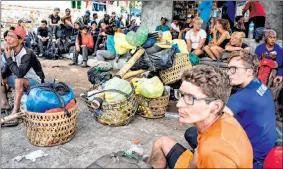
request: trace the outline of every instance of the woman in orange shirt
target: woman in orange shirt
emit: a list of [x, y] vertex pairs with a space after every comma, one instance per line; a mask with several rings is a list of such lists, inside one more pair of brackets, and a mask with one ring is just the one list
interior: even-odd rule
[[75, 52], [73, 58], [73, 62], [69, 65], [77, 65], [78, 63], [78, 56], [80, 53], [83, 57], [83, 62], [81, 66], [83, 67], [87, 67], [87, 65], [88, 55], [93, 53], [93, 49], [94, 43], [92, 35], [91, 36], [88, 32], [88, 28], [87, 26], [83, 26], [77, 36], [75, 44]]

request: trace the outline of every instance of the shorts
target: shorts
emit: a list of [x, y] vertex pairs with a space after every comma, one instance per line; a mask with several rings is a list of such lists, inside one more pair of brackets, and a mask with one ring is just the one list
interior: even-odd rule
[[170, 169], [177, 168], [188, 168], [189, 164], [193, 157], [193, 153], [189, 150], [185, 148], [181, 145], [178, 143], [176, 143], [172, 148], [168, 154], [166, 158], [167, 160], [168, 165]]
[[[10, 87], [14, 89], [15, 89], [15, 80], [18, 78], [14, 75], [10, 75], [7, 80], [9, 82], [7, 82]], [[26, 79], [29, 80], [29, 86], [34, 86], [32, 85], [41, 84], [39, 82], [33, 79], [29, 78]]]

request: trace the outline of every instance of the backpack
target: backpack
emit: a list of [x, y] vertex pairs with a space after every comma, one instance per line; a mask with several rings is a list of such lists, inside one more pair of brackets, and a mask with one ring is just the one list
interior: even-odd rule
[[259, 65], [258, 78], [260, 81], [268, 87], [270, 87], [272, 83], [277, 71], [276, 70], [278, 66], [276, 62], [272, 60], [265, 58], [261, 60]]
[[55, 42], [50, 42], [47, 46], [46, 50], [43, 52], [43, 57], [45, 57], [47, 59], [58, 59], [58, 56], [54, 53], [56, 53]]
[[96, 84], [103, 83], [111, 79], [112, 78], [112, 74], [105, 68], [99, 67], [93, 67], [89, 70], [88, 70], [87, 74], [89, 82], [94, 85]]
[[262, 40], [265, 32], [266, 31], [271, 28], [260, 27], [258, 28], [256, 28], [254, 32], [255, 41], [258, 43]]
[[126, 154], [124, 151], [120, 151], [116, 153], [111, 153], [103, 156], [97, 159], [97, 160], [87, 167], [88, 168], [129, 168], [152, 168], [149, 164], [143, 161], [141, 156], [137, 154], [134, 153], [130, 155]]

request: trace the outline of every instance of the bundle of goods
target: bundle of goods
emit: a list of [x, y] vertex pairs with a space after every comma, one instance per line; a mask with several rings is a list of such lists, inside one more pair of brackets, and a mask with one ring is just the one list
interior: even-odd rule
[[126, 39], [128, 42], [130, 44], [134, 46], [139, 47], [143, 45], [147, 40], [149, 34], [149, 30], [147, 26], [143, 24], [137, 29], [139, 30], [135, 31], [137, 32], [131, 31], [126, 35]]
[[69, 86], [62, 82], [46, 83], [32, 86], [27, 93], [21, 102], [22, 106], [23, 116], [26, 128], [26, 135], [30, 143], [36, 146], [53, 146], [65, 143], [71, 140], [75, 134], [76, 128], [76, 102], [73, 90]]
[[148, 54], [146, 53], [139, 59], [138, 60], [131, 69], [132, 70], [147, 69], [151, 71], [156, 72], [160, 70], [164, 70], [169, 68], [172, 67], [174, 60], [174, 55], [176, 54], [176, 50], [174, 49], [165, 49], [153, 54]]
[[159, 73], [159, 75], [163, 83], [167, 85], [168, 84], [172, 84], [180, 80], [183, 72], [186, 70], [191, 68], [192, 66], [188, 58], [188, 54], [184, 54], [179, 53], [175, 54], [175, 56], [174, 61], [172, 67], [169, 68], [165, 70], [161, 70]]
[[128, 81], [115, 77], [106, 82], [105, 86], [102, 91], [96, 91], [98, 90], [88, 92], [86, 100], [87, 104], [90, 109], [94, 114], [93, 114], [99, 122], [105, 125], [118, 126], [127, 125], [133, 118], [137, 109], [137, 104], [131, 84]]
[[150, 79], [145, 78], [137, 79], [139, 78], [132, 79], [131, 83], [132, 83], [135, 89], [136, 97], [139, 106], [138, 108], [138, 112], [140, 116], [147, 118], [159, 118], [164, 117], [166, 109], [169, 103], [169, 94], [165, 89], [164, 91], [164, 86], [163, 84], [157, 76], [154, 77]]

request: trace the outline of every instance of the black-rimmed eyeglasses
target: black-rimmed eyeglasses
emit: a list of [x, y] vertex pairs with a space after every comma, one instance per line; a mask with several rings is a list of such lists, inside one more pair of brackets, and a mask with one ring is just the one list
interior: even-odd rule
[[227, 67], [227, 73], [235, 74], [237, 71], [237, 69], [247, 69], [245, 70], [250, 69], [252, 68], [243, 67], [229, 66], [231, 67]]
[[197, 98], [189, 94], [184, 94], [180, 91], [178, 90], [175, 96], [178, 100], [183, 99], [185, 103], [189, 105], [193, 105], [195, 100], [199, 100], [212, 101], [217, 100], [217, 99], [212, 97], [202, 98]]

